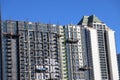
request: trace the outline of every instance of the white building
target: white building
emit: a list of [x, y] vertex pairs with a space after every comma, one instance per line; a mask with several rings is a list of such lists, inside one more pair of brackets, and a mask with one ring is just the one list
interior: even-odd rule
[[117, 80], [119, 79], [117, 63], [116, 53], [116, 49], [115, 40], [114, 31], [107, 27], [106, 24], [105, 24], [101, 21], [94, 15], [90, 16], [84, 16], [80, 22], [79, 21], [78, 25], [89, 26], [84, 28], [86, 28], [86, 32], [87, 48], [86, 46], [87, 50], [87, 54], [89, 55], [88, 58], [88, 64], [91, 68], [92, 66], [92, 70], [88, 70], [90, 71], [90, 80]]

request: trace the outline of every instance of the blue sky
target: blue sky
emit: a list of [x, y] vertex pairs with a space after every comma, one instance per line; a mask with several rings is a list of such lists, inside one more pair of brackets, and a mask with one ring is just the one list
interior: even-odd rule
[[85, 15], [89, 15], [94, 14], [101, 20], [105, 23], [112, 29], [116, 32], [116, 36], [117, 52], [120, 52], [120, 14], [120, 4], [119, 6], [120, 1], [118, 0], [1, 0], [2, 8], [2, 19], [7, 20], [5, 19], [22, 20], [26, 20], [36, 22], [49, 23], [65, 25], [70, 23], [75, 24], [77, 24], [81, 18]]

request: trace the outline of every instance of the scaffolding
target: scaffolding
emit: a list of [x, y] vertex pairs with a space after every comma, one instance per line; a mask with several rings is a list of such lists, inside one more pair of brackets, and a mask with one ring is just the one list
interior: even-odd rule
[[[29, 53], [28, 51], [27, 53], [28, 58], [29, 63], [28, 61], [29, 80], [32, 79], [34, 79], [38, 80], [38, 76], [39, 78], [40, 79], [60, 79], [61, 72], [60, 71], [60, 67], [62, 67], [58, 64], [60, 64], [58, 58], [59, 60], [58, 50], [57, 45], [58, 47], [58, 42], [57, 40], [59, 39], [60, 35], [55, 32], [54, 33], [53, 26], [54, 25], [47, 25], [43, 24], [35, 23], [35, 27], [34, 25], [33, 27], [34, 23], [31, 23], [30, 26], [32, 26], [31, 29], [28, 29], [27, 27], [27, 31], [23, 29], [19, 30], [19, 34], [23, 34], [19, 37], [21, 53], [25, 54], [25, 50], [28, 49], [29, 49]], [[25, 78], [21, 77], [21, 79], [27, 79], [27, 77], [25, 73], [24, 77]], [[20, 57], [21, 59], [23, 59], [21, 58], [26, 59], [27, 57], [26, 57], [22, 55], [20, 55], [24, 57]], [[29, 23], [23, 23], [28, 27], [29, 27]], [[32, 73], [30, 72], [34, 72], [34, 77], [32, 78]], [[34, 63], [30, 61], [34, 58]], [[31, 54], [31, 51], [33, 51], [34, 55]], [[25, 65], [23, 61], [21, 66], [24, 65]], [[33, 65], [34, 69], [31, 69], [32, 67], [32, 63]], [[26, 45], [27, 45], [27, 47], [28, 48], [24, 48]], [[23, 72], [27, 72], [25, 71], [27, 70], [23, 71]], [[27, 38], [25, 41], [26, 36]], [[56, 26], [54, 26], [54, 27], [58, 27]], [[59, 70], [56, 69], [59, 68]], [[29, 44], [28, 46], [27, 44]], [[21, 75], [22, 76], [22, 72]]]

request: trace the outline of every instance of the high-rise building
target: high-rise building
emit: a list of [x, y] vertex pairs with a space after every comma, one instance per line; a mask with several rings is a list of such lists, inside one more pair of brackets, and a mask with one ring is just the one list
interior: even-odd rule
[[120, 53], [118, 54], [117, 55], [118, 64], [119, 74], [119, 80], [120, 80]]
[[79, 25], [87, 26], [86, 27], [86, 39], [87, 43], [86, 48], [88, 56], [88, 64], [91, 68], [92, 66], [92, 70], [89, 70], [90, 74], [90, 80], [117, 80], [119, 79], [118, 74], [117, 60], [116, 55], [116, 49], [115, 40], [114, 31], [109, 28], [106, 24], [101, 21], [94, 15], [90, 16], [84, 16], [78, 24]]
[[[61, 44], [64, 43], [64, 40], [61, 40], [62, 38], [64, 39], [64, 31], [63, 27], [51, 24], [44, 24], [28, 22], [16, 21], [7, 20], [9, 21], [3, 21], [1, 27], [1, 51], [2, 69], [2, 79], [0, 80], [36, 80], [55, 79], [62, 79], [62, 76], [64, 77], [63, 78], [67, 78], [66, 55], [66, 51], [61, 49], [65, 49], [65, 44]], [[61, 65], [63, 67], [65, 68], [61, 68]], [[64, 75], [61, 76], [61, 74], [65, 74]]]
[[83, 28], [81, 26], [75, 25], [77, 26], [73, 25], [67, 25], [66, 27], [65, 25], [66, 40], [66, 47], [67, 55], [68, 59], [67, 57], [68, 67], [68, 76], [69, 80], [88, 80], [87, 77], [88, 79], [86, 71], [80, 71], [79, 68], [83, 68], [82, 67], [87, 65], [86, 58], [87, 58], [86, 54], [85, 39], [84, 41], [85, 37], [84, 39]]
[[51, 24], [44, 24], [35, 22], [21, 21], [16, 21], [10, 20], [2, 21], [0, 24], [0, 52], [0, 79], [3, 80], [117, 80], [119, 79], [117, 62], [116, 53], [115, 40], [114, 31], [109, 28], [106, 24], [101, 21], [94, 15], [90, 16], [84, 16], [78, 24], [79, 25], [71, 25], [73, 24], [63, 26], [59, 25]]

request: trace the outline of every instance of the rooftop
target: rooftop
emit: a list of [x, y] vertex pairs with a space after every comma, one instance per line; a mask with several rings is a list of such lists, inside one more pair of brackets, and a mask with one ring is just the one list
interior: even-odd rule
[[78, 24], [79, 25], [87, 25], [91, 23], [102, 23], [102, 21], [98, 19], [99, 18], [94, 15], [90, 15], [92, 16], [83, 16], [83, 17]]

